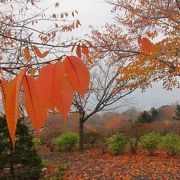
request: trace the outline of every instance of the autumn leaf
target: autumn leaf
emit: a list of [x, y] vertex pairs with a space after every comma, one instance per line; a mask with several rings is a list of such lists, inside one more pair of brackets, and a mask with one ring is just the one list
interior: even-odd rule
[[34, 46], [33, 45], [33, 50], [35, 53], [39, 58], [43, 58], [47, 56], [49, 52], [50, 51], [46, 51], [43, 53], [42, 54], [38, 47]]
[[56, 107], [58, 96], [59, 98], [59, 93], [62, 88], [62, 85], [64, 81], [65, 75], [63, 64], [61, 61], [60, 61], [55, 64], [49, 64], [42, 68], [37, 79], [37, 92], [40, 100], [44, 103], [46, 107], [50, 108], [52, 111]]
[[152, 49], [153, 47], [153, 43], [147, 38], [143, 38], [139, 37], [138, 40], [138, 42], [140, 46], [142, 51], [145, 52], [149, 53]]
[[86, 66], [78, 57], [72, 56], [67, 56], [64, 61], [65, 72], [66, 72], [67, 77], [69, 80], [74, 89], [82, 95], [84, 95], [87, 90], [89, 85], [90, 77], [89, 72]]
[[7, 96], [5, 104], [5, 108], [6, 114], [7, 123], [11, 139], [13, 144], [14, 144], [15, 136], [16, 127], [19, 116], [19, 105], [18, 100], [21, 87], [22, 82], [26, 71], [25, 69], [22, 69], [18, 75], [12, 80], [8, 86], [7, 91]]
[[89, 50], [87, 46], [84, 44], [82, 44], [82, 53], [86, 55], [89, 54]]
[[29, 117], [32, 122], [33, 127], [37, 130], [35, 131], [39, 131], [43, 124], [46, 120], [47, 114], [47, 109], [44, 105], [39, 99], [39, 98], [37, 94], [36, 87], [36, 79], [35, 79], [31, 77], [25, 76], [24, 80], [23, 81], [24, 97], [24, 104]]
[[27, 46], [24, 50], [24, 56], [25, 58], [28, 62], [31, 61], [32, 57], [30, 53], [30, 51], [28, 47]]
[[66, 78], [65, 81], [63, 83], [62, 89], [60, 90], [59, 97], [57, 100], [57, 107], [58, 111], [62, 114], [65, 120], [67, 119], [67, 115], [70, 110], [71, 104], [72, 106], [73, 96], [73, 90], [68, 80]]

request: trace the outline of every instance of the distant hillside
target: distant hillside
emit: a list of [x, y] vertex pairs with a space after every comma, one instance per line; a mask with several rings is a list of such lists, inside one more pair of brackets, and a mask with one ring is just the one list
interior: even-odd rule
[[174, 115], [175, 115], [175, 109], [176, 107], [172, 105], [163, 105], [165, 106], [161, 106], [159, 109], [159, 112], [160, 120], [172, 120]]
[[[115, 112], [106, 112], [102, 114], [96, 114], [89, 119], [85, 124], [85, 128], [91, 130], [99, 128], [117, 129], [121, 127], [122, 125], [126, 125], [130, 123], [132, 121], [136, 120], [139, 115], [142, 112], [138, 112], [135, 108], [131, 108], [121, 113]], [[65, 131], [78, 131], [78, 124], [79, 126], [78, 117], [79, 117], [78, 113], [74, 113], [70, 114], [67, 121], [65, 121], [61, 115], [57, 113], [50, 113], [48, 116], [46, 123], [42, 129], [42, 131], [45, 131], [51, 129], [55, 130], [55, 129], [62, 132]], [[159, 120], [172, 120], [175, 113], [175, 105], [165, 105], [159, 108], [158, 107], [159, 115]]]

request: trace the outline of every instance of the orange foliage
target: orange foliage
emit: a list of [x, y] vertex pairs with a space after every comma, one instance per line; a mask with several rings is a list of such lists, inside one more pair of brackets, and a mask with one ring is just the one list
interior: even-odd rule
[[30, 54], [29, 48], [27, 46], [24, 50], [24, 56], [25, 58], [28, 62], [31, 61], [32, 57]]
[[72, 106], [73, 96], [73, 91], [74, 91], [71, 85], [67, 79], [65, 77], [65, 82], [64, 80], [62, 88], [59, 92], [59, 95], [57, 101], [57, 108], [60, 113], [61, 111], [61, 113], [66, 121], [67, 118], [67, 115], [70, 110], [71, 104]]
[[59, 62], [58, 62], [54, 64], [50, 64], [45, 66], [40, 70], [39, 75], [37, 79], [37, 91], [39, 98], [45, 105], [46, 106], [52, 110], [54, 110], [57, 104], [57, 101], [59, 97], [59, 94], [62, 88], [63, 83], [65, 79], [65, 76], [63, 64], [60, 60]]
[[42, 53], [41, 52], [38, 47], [34, 46], [33, 45], [33, 49], [35, 53], [39, 58], [43, 58], [47, 56], [49, 52], [50, 51], [46, 51]]
[[46, 65], [41, 69], [37, 78], [30, 77], [26, 75], [26, 68], [22, 69], [16, 77], [8, 84], [6, 80], [1, 80], [1, 86], [4, 105], [9, 131], [12, 141], [14, 144], [17, 120], [19, 119], [19, 95], [21, 87], [23, 83], [24, 97], [24, 102], [26, 110], [32, 122], [34, 128], [38, 131], [41, 127], [45, 121], [47, 117], [47, 112], [48, 108], [52, 110], [58, 109], [58, 110], [64, 117], [66, 119], [72, 103], [74, 90], [78, 92], [82, 95], [87, 91], [89, 84], [89, 72], [86, 66], [78, 57], [72, 56], [66, 56], [63, 63], [59, 61], [54, 64], [50, 64]]
[[75, 90], [81, 94], [82, 95], [84, 95], [87, 90], [90, 78], [90, 75], [88, 70], [85, 65], [86, 64], [83, 64], [81, 60], [78, 58], [74, 56], [67, 56], [64, 61], [64, 66], [67, 77], [67, 78], [70, 82]]
[[31, 77], [25, 76], [24, 80], [23, 81], [24, 96], [24, 104], [26, 108], [26, 110], [28, 114], [30, 119], [31, 119], [33, 127], [38, 131], [40, 131], [39, 130], [45, 121], [47, 116], [47, 108], [39, 99], [39, 95], [38, 97], [36, 86], [37, 80]]
[[19, 109], [18, 105], [19, 95], [21, 87], [21, 86], [25, 73], [26, 70], [24, 69], [22, 69], [19, 73], [10, 83], [7, 87], [6, 90], [7, 92], [3, 93], [6, 95], [5, 100], [5, 107], [4, 107], [6, 115], [7, 123], [9, 131], [12, 141], [13, 142], [14, 142], [15, 136], [16, 127], [17, 121], [19, 117]]
[[124, 121], [127, 117], [121, 114], [105, 121], [105, 127], [109, 129], [117, 129], [121, 127], [123, 125]]
[[[179, 3], [176, 1], [165, 1], [149, 0], [151, 1], [131, 0], [121, 1], [117, 0], [107, 1], [113, 6], [112, 13], [114, 13], [116, 22], [112, 24], [106, 24], [104, 30], [100, 32], [99, 30], [93, 29], [92, 32], [92, 38], [95, 44], [97, 45], [95, 55], [100, 59], [108, 54], [110, 61], [110, 65], [118, 66], [117, 67], [120, 76], [117, 79], [119, 83], [129, 80], [132, 82], [123, 87], [118, 87], [112, 92], [117, 93], [125, 89], [130, 89], [137, 87], [144, 89], [151, 86], [152, 82], [163, 80], [163, 87], [167, 89], [171, 89], [174, 87], [180, 87], [179, 74], [180, 76], [180, 62], [179, 60], [180, 56], [179, 49], [180, 45], [179, 30], [179, 21], [180, 17], [179, 13]], [[155, 37], [159, 41], [155, 41]]]

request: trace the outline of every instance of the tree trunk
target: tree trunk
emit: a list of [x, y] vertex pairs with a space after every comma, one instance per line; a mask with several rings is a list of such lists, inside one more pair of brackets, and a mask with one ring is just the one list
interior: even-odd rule
[[138, 142], [137, 138], [135, 138], [135, 142], [131, 142], [130, 140], [131, 145], [130, 143], [131, 147], [131, 154], [135, 155], [137, 151], [137, 148]]
[[80, 152], [83, 152], [84, 146], [84, 121], [85, 123], [84, 118], [85, 112], [83, 111], [84, 112], [79, 112], [79, 116], [80, 114], [79, 119], [79, 148]]
[[80, 118], [79, 121], [79, 148], [80, 152], [83, 152], [84, 146], [84, 136], [83, 127], [84, 123]]
[[15, 178], [14, 169], [13, 156], [13, 147], [11, 144], [10, 151], [10, 159], [9, 164], [10, 162], [9, 166], [10, 164], [10, 170], [11, 178], [14, 180]]

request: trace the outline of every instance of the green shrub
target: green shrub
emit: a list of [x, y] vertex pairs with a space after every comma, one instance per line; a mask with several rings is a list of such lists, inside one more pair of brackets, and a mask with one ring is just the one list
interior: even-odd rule
[[123, 151], [125, 148], [127, 144], [127, 138], [121, 133], [117, 133], [119, 134], [115, 134], [108, 138], [107, 141], [108, 149], [110, 149], [114, 155], [119, 155], [123, 153]]
[[162, 144], [163, 148], [168, 149], [171, 153], [171, 155], [179, 155], [180, 153], [180, 136], [176, 134], [172, 133], [168, 134], [166, 136], [162, 137]]
[[140, 144], [141, 144], [143, 148], [147, 149], [149, 153], [149, 155], [154, 155], [154, 153], [160, 141], [160, 135], [154, 132], [151, 132], [145, 135], [140, 138]]
[[34, 137], [32, 140], [32, 141], [34, 144], [35, 149], [38, 150], [39, 150], [41, 143], [41, 141], [39, 137]]
[[76, 133], [72, 132], [66, 132], [68, 133], [64, 133], [59, 136], [53, 141], [55, 145], [57, 145], [58, 146], [60, 150], [65, 151], [71, 151], [75, 146], [76, 144], [77, 146], [78, 141], [78, 137]]

